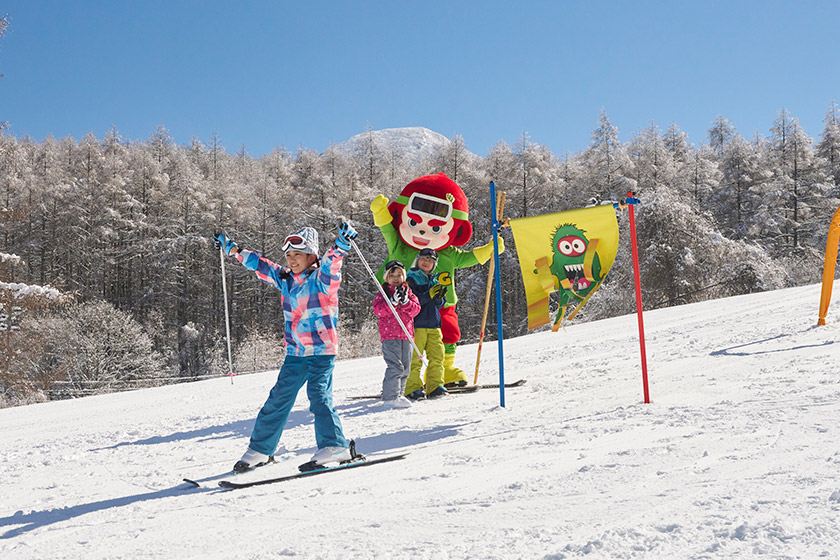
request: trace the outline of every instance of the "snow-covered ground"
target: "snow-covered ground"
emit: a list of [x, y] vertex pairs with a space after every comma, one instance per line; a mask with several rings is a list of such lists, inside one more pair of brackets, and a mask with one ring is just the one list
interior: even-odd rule
[[[840, 308], [829, 311], [829, 326], [817, 327], [818, 285], [653, 311], [645, 315], [652, 404], [643, 404], [635, 315], [573, 326], [564, 333], [541, 333], [504, 342], [506, 380], [528, 379], [527, 385], [506, 391], [506, 408], [500, 408], [497, 389], [416, 404], [408, 410], [383, 410], [373, 401], [348, 400], [351, 395], [378, 391], [384, 365], [379, 357], [337, 363], [334, 396], [348, 436], [356, 437], [360, 451], [375, 455], [409, 451], [406, 460], [245, 490], [225, 491], [209, 481], [201, 488], [189, 488], [181, 478], [205, 479], [229, 469], [246, 447], [253, 420], [276, 376], [268, 373], [118, 394], [0, 410], [0, 558], [429, 558], [837, 558], [840, 541], [840, 375]], [[241, 477], [273, 477], [291, 473], [314, 452], [314, 436], [305, 396], [301, 393], [282, 441], [294, 455], [288, 460]], [[497, 346], [485, 344], [481, 380], [488, 383], [498, 375]], [[476, 346], [461, 347], [459, 364], [472, 372]]]

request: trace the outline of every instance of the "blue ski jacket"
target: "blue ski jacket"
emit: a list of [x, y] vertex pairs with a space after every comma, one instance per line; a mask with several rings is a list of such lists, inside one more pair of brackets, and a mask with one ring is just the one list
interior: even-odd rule
[[415, 328], [441, 328], [441, 320], [440, 309], [446, 302], [445, 298], [432, 298], [428, 292], [434, 285], [438, 284], [434, 274], [427, 274], [418, 268], [413, 267], [409, 271], [407, 278], [407, 282], [413, 293], [416, 295], [421, 307], [419, 312], [414, 319], [414, 324]]

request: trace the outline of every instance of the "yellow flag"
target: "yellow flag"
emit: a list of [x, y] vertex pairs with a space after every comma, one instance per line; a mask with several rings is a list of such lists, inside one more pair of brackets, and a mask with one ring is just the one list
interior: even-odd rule
[[579, 302], [575, 314], [601, 284], [614, 261], [618, 248], [619, 234], [615, 211], [611, 204], [596, 207], [510, 220], [519, 259], [527, 299], [529, 330], [549, 323], [549, 293], [560, 290], [560, 310], [557, 315], [554, 330], [560, 325], [567, 305], [571, 302]]

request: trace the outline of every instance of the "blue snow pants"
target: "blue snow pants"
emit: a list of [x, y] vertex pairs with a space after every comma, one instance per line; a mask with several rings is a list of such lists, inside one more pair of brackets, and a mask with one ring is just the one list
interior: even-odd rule
[[273, 455], [279, 443], [280, 438], [299, 391], [305, 382], [310, 403], [310, 410], [314, 415], [315, 434], [318, 448], [333, 446], [344, 447], [348, 445], [343, 433], [342, 425], [333, 405], [332, 394], [332, 377], [335, 355], [322, 355], [298, 357], [287, 355], [281, 368], [276, 382], [258, 415], [252, 432], [249, 447], [254, 450], [267, 455]]

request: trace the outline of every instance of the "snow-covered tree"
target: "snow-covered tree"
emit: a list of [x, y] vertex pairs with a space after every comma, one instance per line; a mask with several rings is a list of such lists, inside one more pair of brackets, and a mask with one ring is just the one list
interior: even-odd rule
[[179, 329], [177, 347], [178, 376], [187, 380], [192, 379], [221, 376], [229, 371], [226, 353], [226, 345], [221, 337], [216, 335], [211, 325], [199, 325], [189, 321]]
[[437, 167], [449, 177], [457, 183], [464, 178], [464, 167], [468, 164], [467, 157], [468, 152], [466, 143], [463, 137], [459, 134], [455, 134], [450, 143], [446, 145], [439, 156], [440, 162]]
[[262, 330], [256, 327], [246, 329], [246, 333], [234, 353], [233, 369], [236, 373], [247, 372], [254, 372], [279, 369], [285, 355], [285, 347], [282, 336], [271, 330]]
[[769, 149], [769, 160], [774, 176], [768, 188], [779, 197], [781, 206], [776, 209], [785, 215], [780, 237], [775, 245], [777, 251], [789, 251], [798, 250], [800, 243], [800, 233], [812, 215], [811, 210], [815, 200], [823, 194], [825, 179], [815, 158], [812, 140], [801, 127], [797, 119], [783, 108], [772, 126]]
[[660, 130], [656, 124], [652, 123], [649, 127], [642, 130], [640, 134], [633, 138], [629, 146], [629, 154], [633, 162], [633, 169], [632, 176], [635, 180], [639, 190], [654, 189], [663, 184], [672, 185], [675, 175], [672, 154], [668, 151]]
[[30, 350], [37, 350], [15, 364], [14, 369], [18, 374], [41, 385], [53, 397], [66, 398], [160, 384], [160, 378], [168, 377], [159, 355], [153, 351], [151, 341], [137, 322], [126, 313], [105, 302], [91, 302], [69, 307], [60, 312], [27, 320], [21, 328], [37, 335], [38, 344]]
[[720, 156], [722, 156], [727, 143], [736, 136], [736, 129], [728, 119], [722, 116], [717, 116], [708, 131], [709, 146], [713, 152]]
[[701, 205], [705, 206], [709, 196], [718, 190], [723, 176], [718, 163], [711, 156], [709, 147], [703, 147], [693, 151], [690, 162], [686, 166], [685, 170], [686, 174], [686, 183], [692, 195], [695, 204]]
[[640, 265], [645, 304], [652, 308], [681, 304], [706, 299], [779, 288], [786, 284], [786, 275], [782, 267], [774, 264], [760, 248], [744, 243], [730, 240], [717, 231], [707, 217], [694, 211], [688, 202], [668, 189], [661, 189], [647, 194], [637, 211], [638, 237], [640, 241]]
[[[736, 134], [727, 143], [719, 163], [722, 176], [717, 190], [712, 195], [709, 201], [709, 206], [726, 235], [737, 239], [748, 237], [750, 226], [757, 221], [752, 217], [760, 211], [763, 194], [760, 190], [770, 174], [763, 170], [761, 155], [756, 144], [748, 142]], [[773, 228], [776, 223], [775, 219], [770, 222], [765, 222], [762, 228]], [[753, 237], [759, 232], [753, 232]]]
[[633, 168], [633, 163], [628, 154], [627, 147], [621, 143], [618, 137], [618, 128], [611, 123], [606, 111], [602, 109], [597, 128], [592, 132], [590, 145], [581, 156], [583, 161], [590, 171], [590, 183], [589, 188], [592, 195], [604, 199], [615, 199], [623, 197], [626, 192], [633, 191], [637, 188], [636, 181], [632, 178]]
[[825, 126], [821, 134], [821, 138], [817, 145], [817, 155], [822, 158], [825, 163], [825, 173], [836, 188], [840, 187], [840, 109], [837, 104], [832, 100], [829, 104], [826, 116], [823, 121]]

